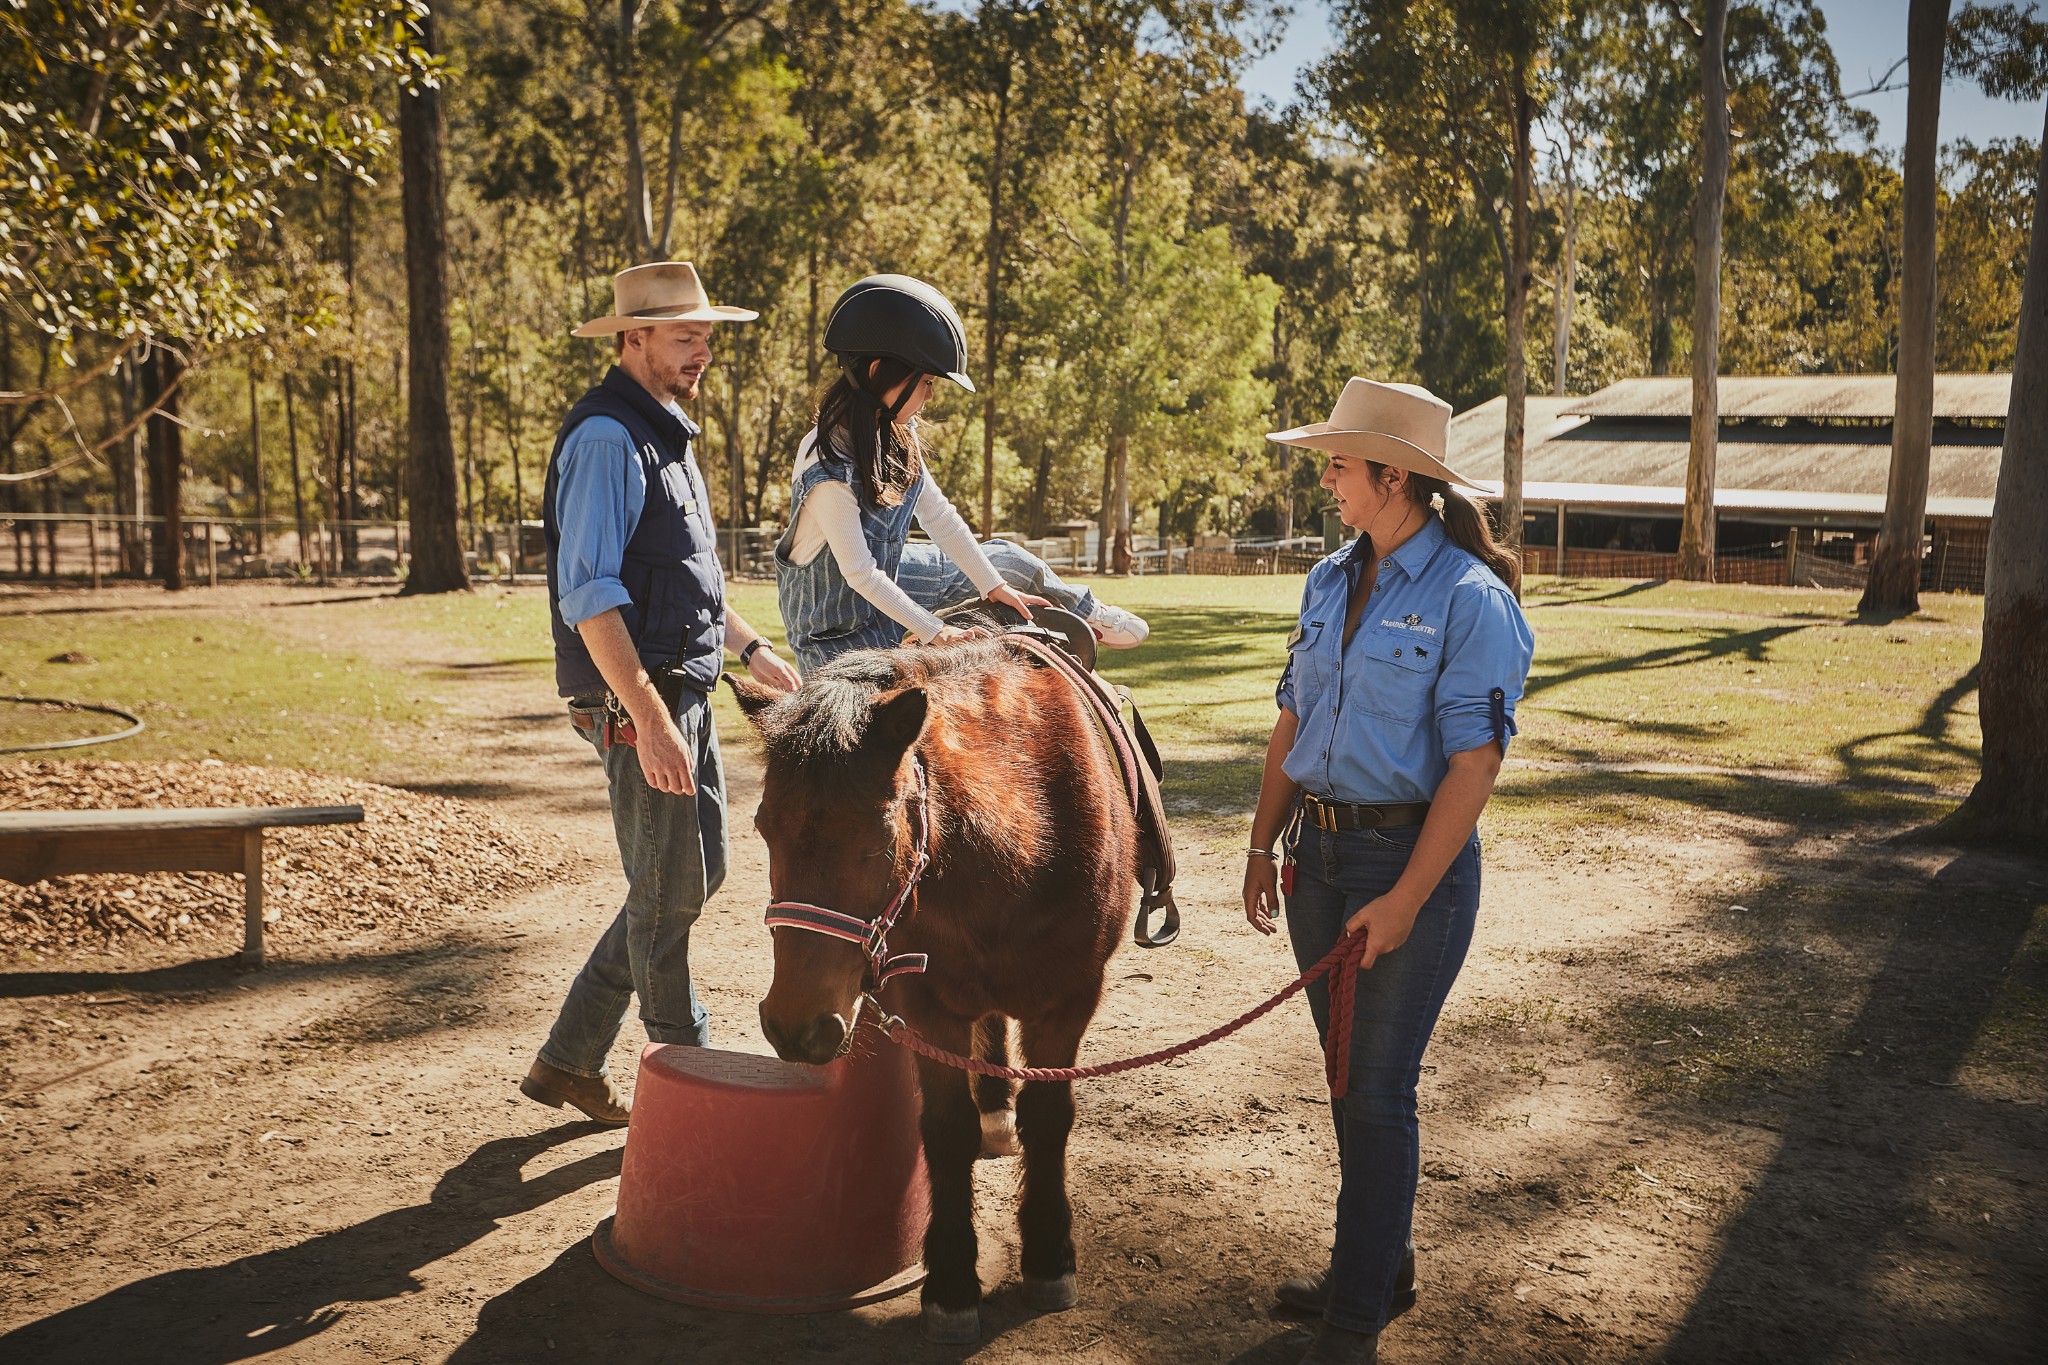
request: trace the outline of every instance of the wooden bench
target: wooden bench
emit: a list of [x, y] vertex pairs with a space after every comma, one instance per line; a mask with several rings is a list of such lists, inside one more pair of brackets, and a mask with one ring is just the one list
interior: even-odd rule
[[93, 873], [172, 871], [241, 872], [245, 882], [245, 940], [241, 959], [254, 966], [263, 963], [262, 860], [265, 828], [362, 822], [364, 811], [360, 805], [307, 807], [130, 809], [67, 811], [0, 811], [0, 877], [24, 886], [54, 876]]

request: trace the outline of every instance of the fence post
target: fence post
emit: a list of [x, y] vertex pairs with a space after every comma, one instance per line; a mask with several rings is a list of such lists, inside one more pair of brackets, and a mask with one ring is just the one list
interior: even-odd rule
[[98, 590], [102, 587], [99, 559], [98, 520], [96, 515], [87, 518], [87, 535], [90, 585], [93, 590]]

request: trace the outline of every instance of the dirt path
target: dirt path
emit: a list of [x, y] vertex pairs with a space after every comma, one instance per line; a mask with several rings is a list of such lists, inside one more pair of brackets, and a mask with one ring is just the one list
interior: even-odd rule
[[[19, 1360], [1010, 1360], [1292, 1362], [1307, 1334], [1267, 1312], [1268, 1285], [1322, 1254], [1335, 1162], [1305, 1009], [1289, 1009], [1193, 1059], [1085, 1086], [1072, 1157], [1084, 1302], [1066, 1314], [1031, 1317], [1015, 1297], [1014, 1162], [981, 1163], [985, 1343], [973, 1352], [924, 1344], [912, 1296], [844, 1315], [753, 1319], [680, 1308], [626, 1290], [596, 1266], [587, 1237], [612, 1202], [623, 1137], [540, 1110], [512, 1088], [619, 891], [601, 782], [544, 690], [517, 671], [469, 667], [461, 781], [434, 787], [558, 832], [591, 852], [585, 875], [522, 897], [431, 942], [356, 941], [242, 974], [220, 961], [81, 961], [0, 972], [0, 1045], [21, 1085], [0, 1100], [0, 1359]], [[1675, 839], [1491, 846], [1479, 939], [1429, 1061], [1418, 1226], [1423, 1302], [1386, 1335], [1388, 1361], [2032, 1360], [2048, 1335], [2041, 1054], [2043, 868], [1879, 849], [1865, 830], [1792, 831], [1763, 819], [1711, 811]], [[1262, 997], [1292, 975], [1284, 945], [1255, 937], [1234, 912], [1241, 821], [1183, 825], [1183, 943], [1156, 955], [1126, 949], [1084, 1059], [1122, 1055], [1188, 1036]], [[738, 834], [732, 879], [701, 924], [694, 957], [721, 1045], [766, 1052], [752, 1019], [767, 976], [760, 844]], [[480, 662], [396, 627], [358, 645], [416, 667]], [[725, 735], [739, 829], [754, 805], [759, 772], [746, 737]], [[640, 1039], [630, 1022], [614, 1063], [629, 1076]]]

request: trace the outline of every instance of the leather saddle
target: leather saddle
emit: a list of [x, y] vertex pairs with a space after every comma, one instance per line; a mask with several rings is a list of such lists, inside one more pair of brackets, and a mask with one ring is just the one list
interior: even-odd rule
[[[1133, 930], [1133, 941], [1145, 948], [1165, 947], [1179, 936], [1180, 915], [1171, 890], [1177, 869], [1160, 783], [1163, 767], [1158, 750], [1128, 689], [1109, 682], [1094, 671], [1098, 645], [1091, 628], [1075, 614], [1056, 607], [1036, 608], [1029, 621], [1002, 604], [978, 601], [939, 613], [950, 625], [987, 627], [1041, 665], [1061, 672], [1082, 693], [1116, 761], [1138, 823], [1138, 878], [1142, 896]], [[1162, 912], [1157, 931], [1150, 926], [1153, 912]]]

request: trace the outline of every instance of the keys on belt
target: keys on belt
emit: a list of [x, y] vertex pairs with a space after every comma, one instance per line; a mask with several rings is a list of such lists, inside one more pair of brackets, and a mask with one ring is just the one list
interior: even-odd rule
[[602, 730], [607, 747], [616, 743], [635, 748], [637, 735], [630, 716], [616, 696], [608, 692], [600, 696], [593, 694], [570, 698], [569, 704], [572, 726], [580, 731], [591, 732]]
[[1369, 804], [1340, 802], [1320, 797], [1312, 793], [1303, 793], [1303, 813], [1306, 823], [1326, 831], [1362, 830], [1419, 825], [1424, 822], [1430, 807], [1428, 802]]

